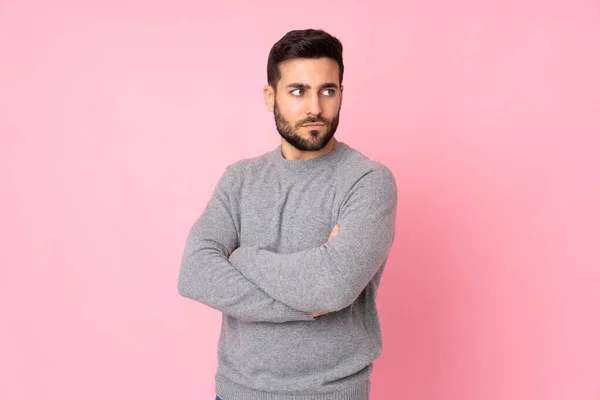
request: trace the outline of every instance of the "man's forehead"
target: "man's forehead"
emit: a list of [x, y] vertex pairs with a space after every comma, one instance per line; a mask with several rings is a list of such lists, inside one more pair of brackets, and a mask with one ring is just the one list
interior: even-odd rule
[[339, 67], [336, 61], [330, 58], [319, 58], [315, 59], [309, 58], [296, 58], [287, 60], [280, 64], [281, 79], [280, 83], [286, 85], [291, 82], [297, 82], [309, 85], [319, 85], [325, 82], [339, 82]]

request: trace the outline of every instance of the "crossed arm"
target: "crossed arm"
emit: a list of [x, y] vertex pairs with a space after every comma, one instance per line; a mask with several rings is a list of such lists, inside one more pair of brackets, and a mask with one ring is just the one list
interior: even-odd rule
[[395, 182], [388, 169], [379, 169], [366, 174], [351, 190], [342, 209], [339, 222], [331, 233], [328, 242], [319, 247], [291, 254], [280, 254], [253, 247], [238, 247], [237, 231], [229, 207], [227, 173], [222, 177], [204, 213], [194, 225], [188, 238], [180, 271], [179, 290], [183, 296], [191, 298], [242, 320], [277, 322], [308, 320], [325, 313], [340, 310], [353, 302], [385, 261], [393, 240], [397, 197]]

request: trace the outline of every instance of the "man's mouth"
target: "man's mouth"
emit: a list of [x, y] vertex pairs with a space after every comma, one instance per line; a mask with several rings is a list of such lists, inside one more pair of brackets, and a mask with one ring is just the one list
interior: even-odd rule
[[324, 126], [326, 124], [320, 123], [312, 123], [308, 124], [300, 125], [303, 127], [311, 128], [320, 127]]

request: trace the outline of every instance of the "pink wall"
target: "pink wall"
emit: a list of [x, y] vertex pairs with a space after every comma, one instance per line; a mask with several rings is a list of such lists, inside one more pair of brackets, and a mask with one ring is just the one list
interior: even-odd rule
[[372, 2], [221, 2], [164, 1], [88, 2], [3, 0], [0, 4], [0, 160], [1, 200], [0, 303], [0, 399], [212, 399], [219, 313], [179, 296], [176, 287], [179, 263], [188, 228], [201, 211], [226, 164], [270, 150], [279, 142], [271, 117], [261, 102], [269, 46], [291, 28], [322, 27], [344, 41], [347, 70], [339, 139], [392, 167], [400, 188], [398, 236], [379, 296], [385, 348], [373, 375], [373, 400], [521, 399], [600, 400], [600, 257], [598, 253], [600, 216], [600, 4], [596, 1], [476, 1]]

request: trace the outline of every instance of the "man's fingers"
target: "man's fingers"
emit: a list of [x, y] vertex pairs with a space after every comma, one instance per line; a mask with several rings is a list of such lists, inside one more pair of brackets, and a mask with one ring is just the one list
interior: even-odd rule
[[332, 242], [330, 241], [339, 233], [340, 229], [340, 228], [339, 224], [336, 224], [330, 234], [328, 240], [328, 242]]

